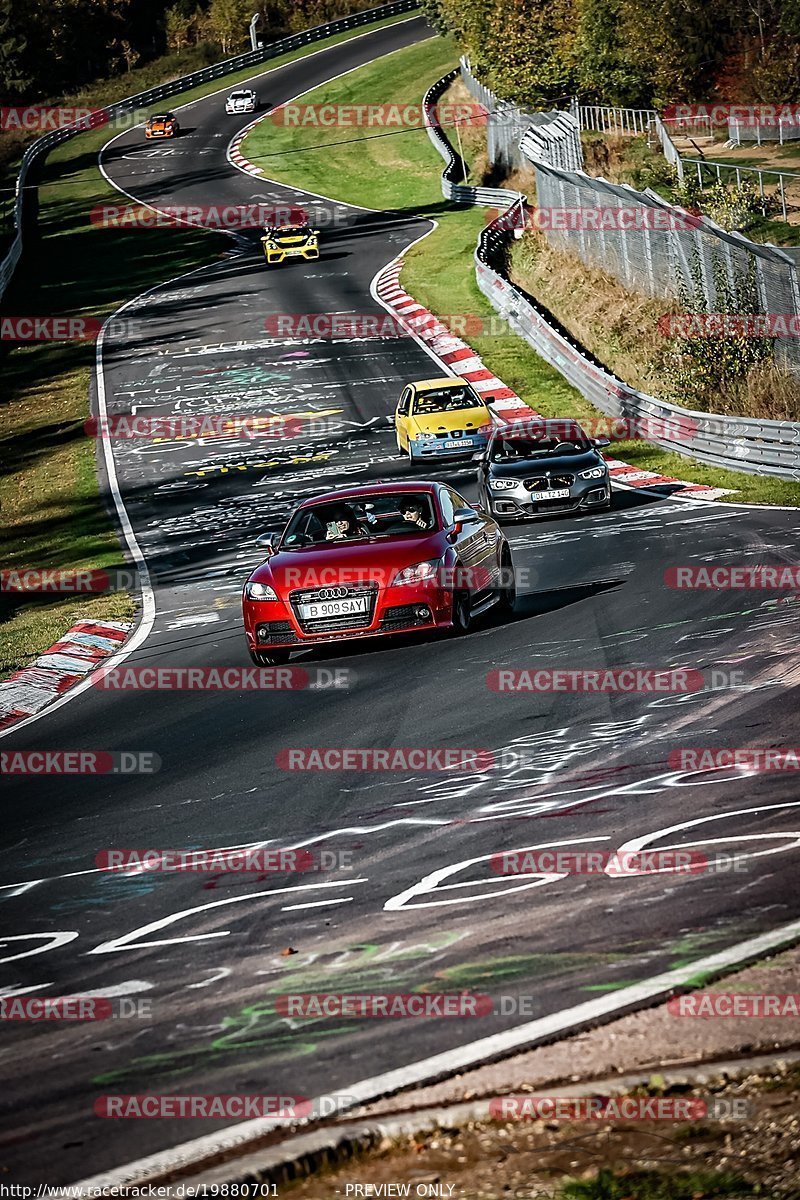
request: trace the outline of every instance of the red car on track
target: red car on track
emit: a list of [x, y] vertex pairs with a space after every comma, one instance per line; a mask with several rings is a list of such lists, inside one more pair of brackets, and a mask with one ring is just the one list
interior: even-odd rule
[[245, 583], [243, 597], [244, 624], [251, 658], [260, 666], [286, 663], [292, 650], [354, 638], [367, 638], [431, 629], [466, 633], [474, 616], [495, 604], [508, 614], [513, 610], [516, 594], [510, 549], [500, 527], [485, 511], [472, 506], [449, 486], [439, 482], [379, 483], [330, 492], [301, 502], [281, 535], [267, 534], [258, 539], [268, 555]]

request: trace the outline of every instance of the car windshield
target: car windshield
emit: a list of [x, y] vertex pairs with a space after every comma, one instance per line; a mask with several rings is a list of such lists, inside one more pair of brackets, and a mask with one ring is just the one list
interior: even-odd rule
[[497, 436], [493, 439], [489, 449], [489, 461], [496, 463], [510, 462], [535, 458], [559, 457], [565, 455], [582, 454], [591, 449], [591, 444], [577, 427], [574, 431], [564, 431], [562, 435], [522, 436]]
[[234, 100], [249, 99], [251, 93], [244, 91], [235, 91], [230, 94], [230, 99]]
[[307, 225], [291, 225], [271, 228], [266, 231], [272, 236], [308, 236], [311, 232], [311, 228]]
[[281, 549], [299, 549], [311, 546], [322, 546], [335, 542], [379, 539], [433, 532], [440, 528], [429, 494], [412, 491], [412, 493], [368, 494], [341, 501], [331, 501], [301, 508], [291, 518], [281, 542]]
[[477, 407], [481, 403], [471, 389], [465, 386], [458, 387], [427, 390], [417, 395], [413, 410], [415, 414], [429, 414], [467, 409]]
[[161, 122], [174, 120], [173, 114], [169, 113], [163, 114], [155, 115], [150, 118], [152, 122]]

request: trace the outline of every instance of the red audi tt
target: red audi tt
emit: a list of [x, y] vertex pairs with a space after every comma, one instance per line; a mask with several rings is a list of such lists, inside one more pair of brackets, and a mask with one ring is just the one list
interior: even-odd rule
[[428, 629], [466, 633], [474, 616], [495, 604], [510, 615], [516, 596], [511, 553], [500, 526], [483, 510], [473, 507], [445, 483], [416, 481], [412, 483], [386, 483], [335, 491], [301, 502], [281, 535], [266, 534], [257, 540], [268, 554], [244, 585], [243, 615], [250, 656], [259, 666], [286, 663], [292, 650], [348, 639], [390, 635]]

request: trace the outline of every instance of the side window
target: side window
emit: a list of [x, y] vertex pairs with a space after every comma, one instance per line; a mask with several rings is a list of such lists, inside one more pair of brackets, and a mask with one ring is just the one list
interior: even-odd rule
[[446, 528], [450, 526], [454, 523], [454, 507], [452, 499], [453, 494], [447, 488], [439, 488], [439, 499], [442, 512], [443, 524]]
[[405, 388], [401, 395], [397, 410], [397, 415], [407, 416], [409, 412], [409, 404], [411, 396], [411, 388]]
[[470, 507], [469, 503], [461, 496], [450, 488], [446, 488], [450, 501], [454, 509], [456, 510]]

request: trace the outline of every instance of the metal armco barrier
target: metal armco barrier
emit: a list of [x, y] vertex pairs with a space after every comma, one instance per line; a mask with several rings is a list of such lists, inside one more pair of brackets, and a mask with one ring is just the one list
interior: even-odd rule
[[419, 0], [392, 0], [392, 2], [329, 22], [279, 40], [257, 50], [244, 53], [126, 98], [94, 113], [88, 118], [46, 134], [36, 140], [24, 153], [17, 178], [14, 214], [15, 236], [7, 253], [0, 266], [0, 300], [4, 294], [22, 255], [23, 247], [23, 225], [27, 175], [34, 162], [45, 157], [57, 145], [83, 132], [104, 126], [118, 117], [168, 99], [204, 83], [216, 80], [337, 34], [405, 12], [411, 12], [419, 7]]
[[506, 252], [515, 225], [519, 224], [515, 210], [524, 211], [525, 196], [507, 189], [478, 188], [461, 185], [467, 169], [430, 113], [435, 103], [460, 72], [452, 71], [428, 90], [422, 102], [430, 139], [446, 163], [442, 176], [442, 195], [458, 203], [495, 206], [504, 211], [481, 232], [475, 254], [476, 280], [481, 291], [510, 327], [601, 412], [611, 417], [645, 421], [665, 433], [647, 439], [659, 447], [709, 464], [738, 471], [800, 481], [800, 423], [720, 416], [676, 406], [636, 391], [589, 359], [581, 349], [551, 326], [537, 307], [506, 277]]

